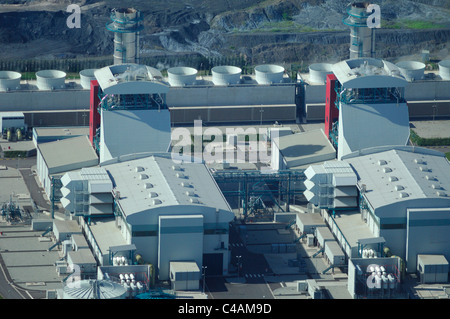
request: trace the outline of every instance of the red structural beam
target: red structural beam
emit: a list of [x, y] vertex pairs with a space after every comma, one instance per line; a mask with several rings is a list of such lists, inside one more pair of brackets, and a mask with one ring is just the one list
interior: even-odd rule
[[328, 138], [330, 137], [330, 133], [332, 129], [333, 122], [337, 121], [339, 117], [339, 110], [335, 105], [336, 97], [336, 93], [335, 89], [337, 80], [336, 76], [333, 74], [328, 74], [326, 78], [326, 94], [325, 117], [325, 133]]

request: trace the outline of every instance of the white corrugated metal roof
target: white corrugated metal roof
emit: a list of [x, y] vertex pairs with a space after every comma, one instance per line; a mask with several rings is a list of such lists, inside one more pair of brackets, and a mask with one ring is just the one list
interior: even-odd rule
[[[223, 195], [205, 165], [200, 163], [190, 163], [174, 164], [169, 154], [165, 155], [158, 155], [122, 162], [111, 164], [104, 166], [111, 175], [115, 183], [115, 187], [114, 192], [120, 194], [119, 203], [127, 216], [144, 211], [156, 208], [177, 205], [183, 205], [190, 206], [199, 205], [211, 207], [227, 211], [231, 210]], [[146, 180], [142, 180], [138, 177], [143, 173], [149, 176]]]
[[[348, 158], [344, 160], [352, 165], [359, 177], [358, 185], [364, 184], [366, 188], [364, 195], [368, 200], [374, 209], [383, 206], [391, 204], [398, 201], [407, 200], [431, 198], [448, 200], [450, 206], [450, 165], [443, 155], [434, 155], [427, 151], [421, 152], [421, 148], [403, 147], [399, 149], [383, 150], [366, 155]], [[447, 195], [445, 198], [437, 193], [436, 186], [439, 186], [443, 193]], [[425, 166], [429, 169], [426, 171], [420, 168]], [[432, 174], [434, 179], [426, 178]], [[390, 170], [384, 171], [387, 166]], [[397, 189], [396, 186], [402, 186]]]

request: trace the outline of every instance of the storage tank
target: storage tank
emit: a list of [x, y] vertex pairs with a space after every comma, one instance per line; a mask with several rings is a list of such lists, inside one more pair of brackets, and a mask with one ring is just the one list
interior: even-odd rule
[[406, 80], [411, 82], [417, 80], [421, 80], [424, 76], [425, 64], [421, 62], [413, 61], [401, 61], [396, 64], [397, 68], [398, 66], [402, 75], [403, 75]]
[[439, 73], [440, 77], [444, 80], [450, 80], [450, 59], [448, 60], [443, 60], [438, 63], [439, 67]]
[[0, 71], [0, 91], [7, 91], [19, 89], [20, 87], [21, 74], [17, 72], [11, 71]]
[[68, 283], [64, 286], [63, 291], [63, 299], [123, 299], [126, 297], [127, 291], [123, 286], [117, 283], [107, 280], [81, 280]]
[[196, 69], [189, 67], [174, 67], [168, 69], [168, 80], [170, 85], [173, 86], [180, 86], [193, 85], [195, 82], [198, 71]]
[[84, 90], [85, 89], [90, 89], [90, 84], [92, 80], [96, 80], [94, 73], [97, 70], [95, 69], [87, 69], [80, 71], [80, 83]]
[[215, 85], [222, 85], [239, 84], [240, 80], [241, 72], [241, 68], [234, 66], [217, 66], [212, 68], [212, 80]]
[[272, 65], [266, 64], [268, 65], [259, 65], [255, 67], [255, 70], [256, 80], [258, 84], [267, 84], [280, 83], [283, 81], [283, 77], [285, 69], [281, 66], [276, 65]]
[[56, 70], [41, 70], [36, 73], [37, 82], [37, 86], [39, 90], [48, 90], [61, 89], [65, 87], [65, 81], [66, 73], [62, 71]]
[[325, 84], [326, 82], [326, 76], [333, 73], [332, 70], [332, 64], [330, 63], [316, 63], [309, 66], [309, 81], [313, 83]]

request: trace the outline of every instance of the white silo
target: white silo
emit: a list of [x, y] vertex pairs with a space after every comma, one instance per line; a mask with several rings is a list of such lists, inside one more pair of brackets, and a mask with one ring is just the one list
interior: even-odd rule
[[17, 72], [11, 71], [0, 71], [0, 91], [7, 91], [19, 89], [20, 87], [21, 74]]
[[424, 76], [425, 64], [421, 62], [415, 61], [402, 61], [395, 64], [399, 68], [401, 73], [406, 80], [410, 82], [423, 79]]
[[332, 64], [330, 63], [316, 63], [309, 66], [309, 81], [313, 83], [317, 83], [322, 84], [326, 83], [326, 78], [327, 74], [329, 74], [333, 73], [332, 70]]
[[241, 72], [242, 72], [241, 68], [234, 66], [217, 66], [212, 68], [212, 80], [215, 85], [222, 85], [239, 84], [240, 80]]
[[443, 60], [439, 62], [439, 73], [440, 77], [444, 80], [450, 80], [450, 59], [446, 60]]
[[173, 86], [180, 86], [193, 85], [195, 82], [198, 71], [196, 69], [189, 67], [174, 67], [167, 70], [168, 74], [168, 80], [170, 85]]
[[63, 289], [63, 299], [125, 299], [127, 294], [127, 290], [121, 285], [117, 283], [107, 280], [80, 280], [78, 281], [74, 281], [66, 284]]
[[281, 66], [277, 65], [266, 64], [264, 65], [259, 65], [255, 67], [255, 72], [256, 80], [258, 84], [267, 84], [282, 83], [283, 81], [283, 77], [285, 69]]
[[36, 71], [37, 86], [39, 90], [50, 90], [61, 89], [65, 87], [65, 81], [66, 73], [62, 71], [58, 70], [42, 70], [37, 72]]
[[90, 89], [90, 85], [91, 81], [96, 79], [94, 73], [97, 70], [95, 69], [85, 69], [81, 71], [80, 72], [80, 83], [84, 90], [85, 89]]

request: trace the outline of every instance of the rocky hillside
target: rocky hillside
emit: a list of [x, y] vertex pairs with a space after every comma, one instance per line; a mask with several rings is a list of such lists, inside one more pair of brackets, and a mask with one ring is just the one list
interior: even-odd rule
[[[342, 21], [349, 0], [219, 0], [215, 1], [195, 0], [165, 0], [103, 1], [91, 0], [77, 1], [82, 8], [81, 29], [69, 29], [66, 25], [66, 20], [70, 13], [66, 12], [67, 5], [76, 2], [67, 0], [0, 0], [0, 42], [2, 46], [0, 58], [78, 58], [108, 56], [112, 55], [113, 45], [113, 35], [105, 28], [111, 8], [129, 6], [142, 11], [145, 28], [141, 35], [141, 56], [181, 55], [194, 53], [209, 57], [239, 56], [249, 64], [268, 63], [309, 63], [323, 61], [337, 61], [348, 57], [349, 31]], [[424, 49], [429, 50], [434, 58], [441, 59], [450, 57], [450, 0], [372, 0], [381, 6], [382, 29], [376, 29], [376, 46], [377, 56], [388, 59], [396, 59], [402, 56], [418, 54]]]

